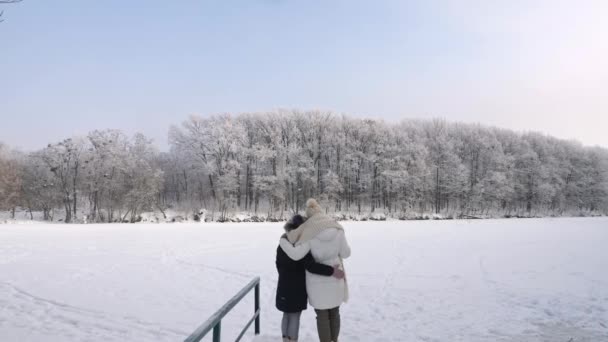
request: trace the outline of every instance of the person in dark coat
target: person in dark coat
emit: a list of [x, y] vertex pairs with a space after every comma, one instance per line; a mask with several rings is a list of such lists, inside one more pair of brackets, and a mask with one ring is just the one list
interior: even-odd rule
[[[292, 260], [279, 245], [277, 249], [276, 260], [276, 266], [279, 273], [276, 297], [276, 305], [277, 309], [283, 312], [282, 327], [282, 331], [283, 341], [297, 341], [298, 336], [300, 316], [302, 311], [307, 309], [308, 296], [306, 290], [306, 284], [305, 271], [325, 276], [334, 276], [338, 278], [343, 277], [342, 270], [337, 266], [333, 267], [318, 263], [314, 259], [310, 252], [302, 259], [298, 261]], [[296, 215], [286, 223], [284, 227], [285, 231], [288, 232], [299, 227], [305, 221], [301, 215]]]

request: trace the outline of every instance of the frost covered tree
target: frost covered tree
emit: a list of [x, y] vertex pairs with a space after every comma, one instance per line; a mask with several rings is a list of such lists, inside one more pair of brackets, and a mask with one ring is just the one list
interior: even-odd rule
[[[180, 159], [189, 165], [182, 168], [197, 172], [207, 179], [199, 193], [207, 207], [256, 212], [264, 206], [270, 216], [280, 216], [284, 210], [299, 211], [307, 197], [317, 196], [335, 211], [363, 213], [381, 211], [398, 217], [431, 212], [455, 216], [495, 215], [538, 215], [578, 211], [596, 211], [602, 208], [606, 176], [602, 162], [606, 158], [584, 147], [535, 133], [519, 134], [511, 131], [439, 120], [428, 121], [406, 120], [394, 125], [377, 120], [356, 119], [318, 111], [280, 111], [276, 112], [191, 118], [180, 127], [172, 129], [172, 150], [189, 157]], [[218, 185], [231, 201], [225, 202], [218, 194]], [[240, 133], [231, 136], [230, 129]]]
[[328, 211], [358, 217], [388, 215], [399, 218], [413, 218], [433, 214], [456, 217], [500, 216], [583, 215], [608, 213], [608, 153], [606, 149], [584, 147], [580, 143], [562, 140], [536, 133], [521, 133], [473, 124], [453, 123], [442, 120], [403, 120], [397, 123], [357, 118], [320, 111], [277, 110], [272, 112], [195, 116], [169, 129], [169, 151], [159, 152], [150, 140], [140, 134], [130, 137], [118, 130], [92, 131], [84, 138], [66, 139], [35, 152], [18, 157], [6, 149], [0, 161], [3, 211], [20, 206], [44, 213], [45, 219], [52, 219], [54, 209], [63, 208], [66, 223], [77, 219], [98, 222], [137, 221], [143, 212], [173, 210], [194, 216], [206, 209], [207, 219], [224, 221], [241, 212], [276, 220], [302, 210], [307, 198], [317, 197]]
[[22, 175], [21, 174], [19, 164], [15, 155], [0, 143], [0, 210], [11, 210], [13, 219], [15, 214], [15, 208], [20, 204], [21, 198]]
[[120, 131], [116, 130], [92, 131], [87, 137], [88, 143], [83, 162], [85, 171], [83, 190], [88, 196], [89, 221], [134, 221], [143, 210], [151, 210], [159, 208], [160, 194], [163, 181], [163, 176], [157, 157], [158, 153], [151, 141], [140, 134], [130, 138]]
[[117, 130], [107, 130], [103, 131], [94, 131], [89, 133], [87, 137], [88, 145], [86, 156], [84, 162], [86, 166], [86, 176], [83, 189], [87, 194], [89, 205], [89, 221], [106, 221], [111, 222], [115, 220], [115, 213], [121, 209], [126, 194], [126, 190], [123, 186], [122, 175], [128, 172], [129, 150], [129, 139], [125, 134]]
[[51, 171], [48, 166], [43, 160], [39, 151], [28, 155], [23, 159], [22, 170], [23, 179], [21, 191], [22, 190], [23, 205], [29, 210], [30, 218], [34, 220], [33, 211], [42, 211], [44, 221], [53, 220], [53, 210], [60, 206], [62, 202], [61, 190], [58, 186], [55, 176]]
[[210, 189], [214, 209], [218, 210], [223, 218], [227, 211], [234, 208], [240, 193], [240, 170], [239, 155], [244, 139], [244, 130], [239, 121], [233, 119], [228, 115], [220, 115], [205, 119], [193, 116], [180, 127], [174, 126], [170, 128], [170, 139], [174, 151], [179, 150], [186, 159], [205, 174], [207, 183]]
[[55, 178], [55, 181], [58, 185], [61, 192], [65, 213], [65, 222], [68, 223], [77, 215], [78, 193], [79, 180], [82, 178], [80, 173], [82, 164], [81, 157], [84, 145], [82, 140], [76, 139], [68, 138], [55, 144], [49, 144], [40, 154], [41, 158]]
[[126, 210], [122, 216], [121, 221], [125, 221], [127, 217], [130, 217], [129, 221], [134, 222], [143, 211], [148, 211], [158, 208], [158, 198], [163, 182], [163, 173], [155, 163], [155, 156], [158, 152], [153, 146], [151, 141], [141, 134], [136, 134], [128, 147], [128, 156], [126, 166], [123, 170], [122, 179], [122, 188], [125, 193], [123, 206]]

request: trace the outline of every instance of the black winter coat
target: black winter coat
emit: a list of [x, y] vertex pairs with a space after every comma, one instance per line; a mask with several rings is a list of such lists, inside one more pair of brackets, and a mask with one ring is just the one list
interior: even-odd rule
[[276, 261], [276, 266], [279, 273], [276, 297], [276, 305], [277, 309], [283, 312], [298, 312], [306, 309], [308, 300], [306, 289], [305, 272], [307, 270], [312, 273], [327, 276], [333, 275], [333, 267], [317, 263], [310, 252], [302, 259], [298, 261], [292, 260], [283, 250], [280, 246], [277, 248]]

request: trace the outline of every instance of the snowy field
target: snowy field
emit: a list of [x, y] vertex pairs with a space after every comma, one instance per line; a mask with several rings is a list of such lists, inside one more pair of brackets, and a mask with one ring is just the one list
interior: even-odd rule
[[[576, 219], [524, 219], [520, 220], [371, 222], [345, 223], [353, 255], [346, 263], [352, 301], [342, 307], [342, 342], [393, 341], [508, 341], [595, 342], [608, 341], [608, 218], [580, 218]], [[0, 341], [181, 341], [256, 275], [262, 277], [262, 334], [256, 341], [280, 341], [280, 314], [274, 307], [276, 275], [274, 260], [281, 224], [261, 223], [257, 224], [89, 225], [0, 225]], [[252, 293], [223, 322], [223, 339], [230, 342], [253, 313]], [[314, 313], [310, 307], [303, 316], [300, 341], [310, 342], [316, 339]], [[250, 331], [246, 339], [251, 340], [254, 334]]]

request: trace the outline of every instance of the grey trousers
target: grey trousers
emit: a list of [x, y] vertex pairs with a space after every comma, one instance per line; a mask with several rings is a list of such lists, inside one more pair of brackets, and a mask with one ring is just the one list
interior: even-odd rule
[[320, 342], [338, 342], [338, 338], [340, 330], [340, 318], [339, 307], [334, 308], [326, 310], [315, 310], [317, 317], [317, 326], [319, 338]]
[[297, 340], [299, 331], [300, 321], [301, 312], [297, 312], [293, 313], [283, 313], [282, 324], [282, 337], [289, 338], [293, 340]]

